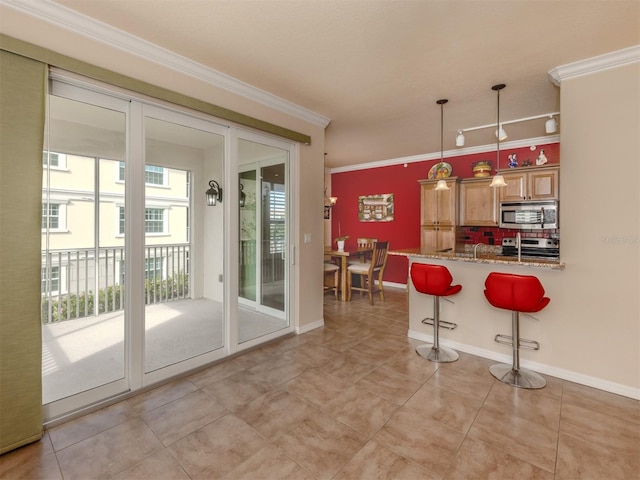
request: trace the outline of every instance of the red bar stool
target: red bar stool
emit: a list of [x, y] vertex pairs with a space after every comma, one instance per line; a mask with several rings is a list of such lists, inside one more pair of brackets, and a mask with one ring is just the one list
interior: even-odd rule
[[520, 367], [519, 356], [520, 347], [536, 350], [540, 349], [537, 341], [520, 338], [519, 313], [535, 313], [546, 307], [550, 299], [544, 296], [545, 292], [543, 287], [538, 278], [533, 276], [491, 272], [485, 282], [484, 294], [491, 305], [495, 307], [512, 311], [512, 336], [497, 334], [494, 341], [513, 346], [513, 365], [497, 364], [490, 367], [490, 372], [494, 377], [503, 382], [519, 388], [536, 389], [543, 388], [546, 384], [545, 379], [535, 372]]
[[457, 360], [459, 356], [456, 351], [439, 345], [439, 328], [446, 328], [452, 330], [456, 328], [457, 324], [449, 322], [441, 321], [439, 317], [440, 303], [440, 297], [444, 297], [456, 294], [462, 289], [462, 285], [450, 285], [453, 279], [449, 271], [445, 266], [417, 263], [412, 263], [410, 271], [410, 275], [414, 286], [417, 291], [421, 293], [434, 296], [434, 318], [426, 318], [422, 320], [423, 324], [433, 325], [434, 331], [434, 340], [433, 344], [427, 343], [416, 348], [416, 353], [421, 356], [431, 361], [440, 363], [453, 362]]

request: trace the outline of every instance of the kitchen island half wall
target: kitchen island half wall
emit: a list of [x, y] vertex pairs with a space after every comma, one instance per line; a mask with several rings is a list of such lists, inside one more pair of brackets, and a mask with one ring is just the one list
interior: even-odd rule
[[[511, 312], [495, 308], [489, 304], [484, 295], [484, 283], [490, 272], [497, 272], [537, 276], [551, 301], [547, 307], [533, 316], [524, 313], [520, 315], [520, 337], [540, 342], [540, 350], [520, 350], [521, 366], [542, 374], [567, 380], [633, 398], [638, 398], [638, 390], [630, 386], [594, 376], [589, 370], [590, 361], [576, 363], [575, 359], [588, 359], [594, 354], [579, 340], [584, 326], [579, 318], [566, 310], [567, 301], [560, 301], [566, 276], [564, 264], [534, 261], [528, 262], [507, 261], [490, 258], [473, 259], [466, 255], [454, 254], [447, 255], [423, 253], [410, 249], [403, 251], [394, 251], [389, 254], [407, 256], [410, 268], [413, 262], [447, 266], [453, 278], [453, 284], [462, 284], [462, 290], [454, 296], [440, 301], [440, 319], [458, 324], [455, 330], [440, 330], [440, 344], [463, 352], [509, 364], [513, 361], [511, 346], [494, 342], [496, 334], [511, 335]], [[417, 292], [409, 279], [408, 284], [409, 310], [409, 337], [431, 343], [433, 339], [433, 327], [422, 323], [423, 318], [433, 317], [433, 297]], [[575, 365], [584, 366], [584, 370], [577, 370]], [[487, 368], [486, 375], [491, 376]]]

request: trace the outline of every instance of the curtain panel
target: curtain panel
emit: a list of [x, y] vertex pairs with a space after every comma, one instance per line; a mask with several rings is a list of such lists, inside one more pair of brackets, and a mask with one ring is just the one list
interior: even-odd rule
[[48, 67], [44, 63], [1, 50], [0, 55], [0, 454], [40, 439], [43, 431], [42, 412], [42, 350], [40, 313], [41, 241], [43, 149], [47, 76]]

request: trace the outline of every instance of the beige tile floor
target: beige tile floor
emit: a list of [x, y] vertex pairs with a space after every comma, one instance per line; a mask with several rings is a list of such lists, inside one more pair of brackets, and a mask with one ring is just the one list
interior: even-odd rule
[[325, 294], [325, 327], [266, 346], [161, 387], [45, 431], [43, 440], [0, 457], [0, 479], [107, 479], [411, 479], [640, 479], [640, 402], [550, 377], [546, 388], [534, 391], [517, 389], [498, 382], [487, 372], [492, 361], [465, 354], [452, 364], [433, 364], [414, 354], [417, 342], [407, 338], [407, 307], [404, 291], [387, 289], [387, 300], [372, 307], [358, 295], [349, 303], [337, 302], [331, 293]]

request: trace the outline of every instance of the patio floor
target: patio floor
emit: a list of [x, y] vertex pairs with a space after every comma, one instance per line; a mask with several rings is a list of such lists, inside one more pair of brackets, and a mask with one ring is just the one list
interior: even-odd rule
[[[124, 377], [124, 311], [119, 311], [86, 318], [71, 320], [43, 326], [43, 405], [54, 401]], [[145, 326], [145, 371], [149, 372], [207, 352], [224, 347], [224, 336], [221, 303], [205, 299], [188, 299], [147, 306]], [[243, 342], [286, 327], [286, 321], [240, 307], [239, 314], [239, 343]]]

